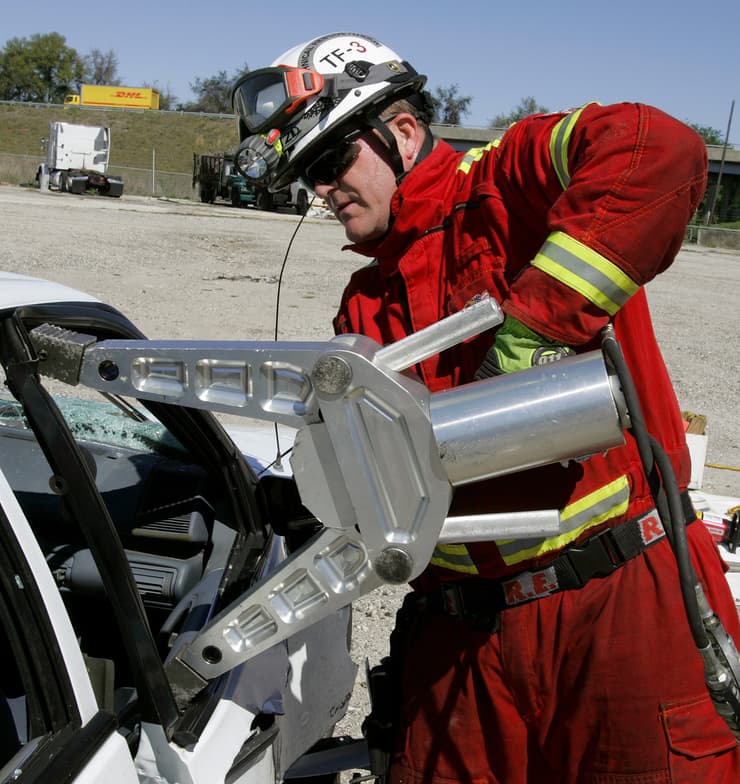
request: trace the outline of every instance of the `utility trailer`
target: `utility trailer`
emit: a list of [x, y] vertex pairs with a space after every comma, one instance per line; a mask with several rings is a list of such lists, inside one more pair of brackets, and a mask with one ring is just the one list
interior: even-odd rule
[[234, 163], [234, 155], [231, 151], [218, 154], [193, 154], [193, 175], [192, 184], [195, 197], [204, 203], [214, 203], [217, 198], [221, 198], [236, 207], [253, 206], [261, 210], [271, 211], [281, 207], [293, 208], [298, 215], [305, 215], [309, 207], [311, 198], [306, 188], [297, 182], [276, 193], [272, 193], [264, 186], [250, 182], [240, 174]]
[[91, 192], [113, 197], [121, 197], [124, 185], [122, 178], [107, 174], [110, 151], [110, 129], [106, 127], [82, 125], [51, 121], [47, 144], [47, 161], [39, 166], [37, 177], [40, 188], [56, 189], [62, 192], [81, 194]]
[[193, 189], [196, 197], [203, 203], [214, 203], [217, 197], [229, 202], [234, 206], [238, 207], [243, 205], [258, 204], [258, 191], [251, 186], [235, 167], [233, 155], [229, 153], [215, 154], [203, 154], [193, 153]]

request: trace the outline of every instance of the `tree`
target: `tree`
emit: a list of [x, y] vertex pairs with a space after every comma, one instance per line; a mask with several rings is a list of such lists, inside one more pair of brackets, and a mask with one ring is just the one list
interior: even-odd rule
[[720, 130], [707, 126], [702, 126], [692, 123], [686, 123], [692, 128], [703, 138], [706, 144], [711, 145], [724, 145], [724, 138], [722, 133]]
[[453, 84], [446, 87], [437, 87], [431, 98], [434, 109], [434, 121], [444, 124], [451, 125], [459, 125], [461, 121], [462, 116], [469, 114], [469, 106], [472, 100], [471, 96], [459, 96], [458, 93], [459, 88], [458, 84]]
[[65, 37], [57, 33], [36, 34], [27, 39], [13, 38], [6, 43], [5, 49], [0, 52], [0, 99], [9, 100], [48, 103], [62, 103], [65, 95], [74, 91], [83, 78], [85, 69], [84, 61], [73, 48], [67, 47]]
[[196, 78], [194, 82], [189, 85], [197, 97], [195, 101], [181, 106], [180, 108], [186, 111], [191, 111], [211, 113], [231, 113], [233, 110], [231, 102], [231, 93], [234, 82], [250, 70], [246, 63], [233, 77], [229, 77], [226, 71], [222, 70], [215, 75], [204, 79]]
[[95, 47], [84, 59], [85, 65], [85, 72], [84, 79], [86, 83], [97, 85], [120, 85], [120, 80], [117, 75], [118, 69], [118, 59], [114, 51], [110, 50], [103, 52]]
[[534, 97], [528, 96], [521, 100], [518, 106], [507, 115], [499, 114], [490, 123], [490, 128], [507, 128], [512, 124], [530, 115], [540, 113], [548, 113], [548, 109], [538, 104]]
[[154, 89], [158, 91], [160, 95], [159, 106], [160, 110], [171, 110], [175, 108], [177, 104], [177, 97], [173, 94], [169, 85], [164, 88], [159, 87], [158, 83], [156, 81], [152, 83], [145, 82], [142, 86], [148, 88]]

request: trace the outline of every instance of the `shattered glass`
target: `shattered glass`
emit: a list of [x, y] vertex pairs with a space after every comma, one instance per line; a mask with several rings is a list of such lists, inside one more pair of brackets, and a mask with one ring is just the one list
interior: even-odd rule
[[[135, 419], [113, 403], [55, 395], [54, 399], [74, 437], [79, 440], [139, 451], [145, 451], [172, 456], [185, 453], [184, 446], [158, 421], [148, 418], [141, 421]], [[0, 395], [0, 426], [28, 427], [24, 412], [20, 403], [10, 396]]]

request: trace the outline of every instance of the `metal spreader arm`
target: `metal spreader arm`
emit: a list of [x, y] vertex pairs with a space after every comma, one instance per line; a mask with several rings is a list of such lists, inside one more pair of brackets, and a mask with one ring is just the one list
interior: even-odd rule
[[621, 393], [598, 351], [570, 358], [551, 365], [475, 383], [434, 394], [404, 370], [446, 348], [501, 323], [503, 315], [494, 300], [485, 300], [385, 349], [366, 337], [348, 334], [323, 343], [281, 342], [110, 341], [98, 342], [45, 324], [30, 335], [43, 360], [40, 372], [74, 381], [108, 393], [279, 422], [298, 428], [290, 463], [303, 502], [325, 527], [245, 595], [214, 617], [195, 639], [182, 647], [166, 666], [170, 679], [183, 702], [215, 677], [386, 583], [402, 583], [417, 577], [428, 564], [438, 541], [494, 540], [555, 535], [559, 529], [558, 512], [472, 516], [463, 520], [446, 517], [454, 486], [547, 463], [581, 457], [623, 443], [624, 408]]

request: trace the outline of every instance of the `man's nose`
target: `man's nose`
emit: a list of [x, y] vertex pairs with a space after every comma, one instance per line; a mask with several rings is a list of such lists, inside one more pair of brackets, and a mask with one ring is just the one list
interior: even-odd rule
[[336, 181], [333, 181], [329, 183], [316, 183], [314, 189], [316, 195], [325, 200], [329, 193], [336, 188], [337, 185]]

